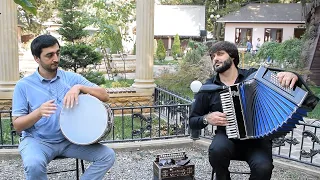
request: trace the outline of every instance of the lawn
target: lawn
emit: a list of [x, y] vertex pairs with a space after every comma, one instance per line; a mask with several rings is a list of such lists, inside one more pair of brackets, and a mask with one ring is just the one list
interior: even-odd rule
[[[308, 113], [308, 118], [316, 119], [320, 119], [320, 107], [319, 102], [318, 104], [312, 112]], [[320, 87], [316, 87], [314, 86], [309, 88], [313, 91], [313, 93], [319, 97], [320, 97]]]
[[[11, 124], [11, 120], [8, 118], [1, 118], [0, 127], [0, 132], [1, 130], [0, 135], [1, 133], [0, 140], [0, 144], [1, 144], [5, 145], [4, 144], [8, 145], [11, 144], [11, 132], [12, 132], [10, 124]], [[13, 136], [14, 143], [12, 144], [17, 144], [19, 141], [19, 136], [17, 135], [15, 136]]]
[[[158, 117], [159, 116], [152, 115], [152, 117], [150, 120], [150, 115], [147, 115], [146, 118], [149, 122], [143, 121], [142, 122], [140, 118], [132, 118], [132, 116], [115, 116], [114, 119], [114, 132], [111, 131], [109, 135], [104, 139], [107, 140], [112, 140], [112, 137], [116, 140], [134, 139], [145, 138], [152, 138], [161, 136], [165, 136], [168, 135], [167, 132], [167, 121]], [[172, 128], [170, 126], [170, 136], [174, 133]]]

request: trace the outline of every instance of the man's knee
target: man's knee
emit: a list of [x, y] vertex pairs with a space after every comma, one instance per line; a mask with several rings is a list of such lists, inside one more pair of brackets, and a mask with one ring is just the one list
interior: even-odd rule
[[262, 161], [260, 162], [255, 164], [255, 165], [251, 171], [252, 171], [252, 174], [254, 174], [259, 177], [267, 177], [271, 176], [273, 168], [274, 168], [273, 164], [270, 160], [270, 162], [264, 162], [266, 161], [262, 162]]
[[232, 155], [233, 147], [234, 149], [233, 144], [228, 141], [222, 141], [221, 139], [218, 141], [213, 141], [210, 146], [209, 149], [209, 155], [212, 156], [221, 157], [230, 156]]
[[232, 148], [234, 148], [227, 143], [212, 143], [209, 148], [209, 161], [212, 167], [223, 166], [228, 166], [232, 157]]
[[26, 157], [28, 158], [24, 158], [23, 163], [24, 167], [24, 171], [28, 174], [32, 174], [34, 178], [35, 177], [40, 176], [42, 174], [46, 174], [46, 165], [47, 167], [45, 160], [42, 159], [38, 157]]
[[116, 156], [114, 150], [110, 148], [107, 148], [107, 149], [105, 153], [105, 157], [104, 155], [103, 161], [104, 161], [110, 166], [112, 166], [114, 164]]

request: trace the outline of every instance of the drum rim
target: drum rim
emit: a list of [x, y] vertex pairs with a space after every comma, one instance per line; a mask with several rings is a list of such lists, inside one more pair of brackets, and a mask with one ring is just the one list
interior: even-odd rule
[[[103, 135], [101, 135], [97, 138], [96, 139], [96, 140], [90, 142], [84, 143], [75, 142], [66, 136], [64, 131], [62, 130], [61, 125], [61, 121], [60, 123], [61, 119], [61, 114], [63, 109], [61, 109], [59, 116], [59, 124], [60, 130], [65, 138], [69, 141], [74, 144], [81, 145], [90, 145], [96, 143], [97, 143], [98, 140], [102, 137], [103, 137], [105, 133], [108, 129], [108, 123], [106, 123], [105, 128], [105, 129], [102, 134]], [[96, 99], [101, 102], [101, 104], [105, 107], [104, 103], [102, 102], [97, 98], [89, 94], [81, 94], [78, 96], [87, 96], [92, 97]]]

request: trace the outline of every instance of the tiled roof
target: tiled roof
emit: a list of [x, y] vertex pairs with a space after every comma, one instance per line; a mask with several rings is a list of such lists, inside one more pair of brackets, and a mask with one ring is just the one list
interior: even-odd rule
[[302, 5], [299, 3], [294, 3], [284, 4], [278, 3], [260, 4], [256, 4], [252, 3], [254, 4], [249, 4], [243, 7], [239, 10], [231, 13], [217, 20], [217, 22], [244, 22], [249, 23], [247, 22], [266, 23], [304, 23], [304, 19], [302, 15]]

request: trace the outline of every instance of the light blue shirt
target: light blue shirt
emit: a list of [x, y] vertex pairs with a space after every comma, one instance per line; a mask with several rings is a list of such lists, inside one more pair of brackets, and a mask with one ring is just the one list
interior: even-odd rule
[[13, 95], [12, 108], [12, 115], [17, 117], [26, 115], [40, 107], [44, 103], [54, 98], [54, 103], [57, 104], [57, 108], [56, 112], [48, 117], [43, 117], [38, 121], [31, 127], [27, 129], [22, 132], [22, 137], [31, 136], [35, 138], [46, 142], [53, 143], [58, 143], [65, 140], [60, 129], [59, 121], [59, 117], [61, 110], [63, 106], [63, 99], [65, 95], [74, 85], [79, 84], [92, 87], [97, 85], [90, 82], [82, 76], [78, 74], [71, 72], [60, 70], [58, 70], [56, 77], [50, 80], [46, 79], [41, 76], [37, 70], [33, 74], [22, 79], [18, 81], [15, 87]]

